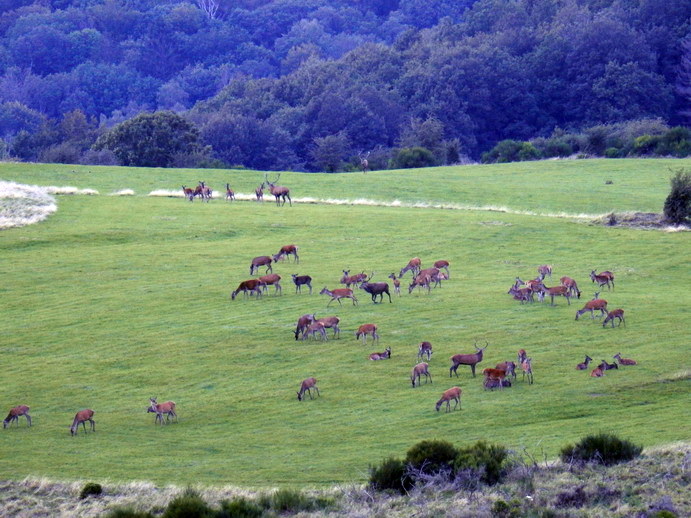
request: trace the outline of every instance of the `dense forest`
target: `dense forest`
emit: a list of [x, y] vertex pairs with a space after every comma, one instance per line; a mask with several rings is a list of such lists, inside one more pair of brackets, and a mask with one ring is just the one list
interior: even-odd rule
[[[0, 0], [0, 154], [6, 158], [71, 163], [179, 166], [243, 166], [252, 168], [333, 171], [357, 167], [359, 156], [367, 156], [373, 168], [444, 164], [479, 159], [495, 160], [567, 155], [577, 151], [616, 156], [652, 153], [691, 154], [691, 2], [683, 0], [219, 0]], [[131, 142], [158, 131], [160, 149], [142, 158]], [[173, 131], [175, 146], [163, 150]]]

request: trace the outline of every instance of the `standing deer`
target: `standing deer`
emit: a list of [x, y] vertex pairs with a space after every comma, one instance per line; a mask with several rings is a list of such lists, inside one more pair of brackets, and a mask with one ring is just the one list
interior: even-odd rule
[[506, 361], [497, 364], [495, 368], [501, 370], [505, 371], [507, 377], [512, 376], [516, 380], [516, 371], [515, 373], [516, 366], [515, 362], [510, 361]]
[[319, 321], [315, 321], [311, 323], [303, 333], [302, 340], [304, 340], [309, 337], [315, 337], [318, 333], [324, 341], [329, 341], [325, 329], [324, 324]]
[[255, 194], [257, 203], [258, 202], [263, 202], [263, 193], [265, 186], [263, 182], [260, 186], [255, 189]]
[[580, 299], [581, 293], [579, 289], [575, 280], [567, 276], [562, 276], [560, 280], [561, 285], [567, 287], [571, 297], [575, 296]]
[[379, 342], [379, 336], [377, 333], [378, 328], [376, 324], [368, 323], [369, 324], [364, 324], [359, 327], [355, 334], [355, 338], [359, 340], [361, 336], [363, 340], [363, 344], [366, 344], [367, 335], [371, 335], [373, 340]]
[[444, 391], [439, 401], [437, 402], [435, 407], [436, 411], [439, 411], [442, 404], [446, 402], [446, 411], [447, 413], [451, 411], [450, 406], [450, 401], [455, 401], [453, 410], [455, 410], [457, 406], [461, 409], [461, 396], [462, 390], [458, 387], [453, 387]]
[[610, 287], [611, 282], [611, 289], [614, 289], [614, 276], [612, 272], [606, 271], [599, 273], [601, 274], [596, 274], [595, 270], [592, 270], [590, 275], [592, 282], [596, 282], [600, 287], [607, 285], [609, 291]]
[[621, 358], [621, 353], [618, 353], [612, 357], [620, 364], [623, 365], [628, 365], [630, 366], [637, 365], [637, 363], [634, 359]]
[[531, 358], [525, 358], [521, 364], [521, 366], [523, 373], [523, 379], [524, 381], [527, 374], [529, 384], [533, 384], [533, 374], [532, 367]]
[[324, 317], [318, 320], [324, 327], [326, 329], [333, 329], [333, 339], [340, 338], [340, 327], [339, 329], [340, 318], [336, 316], [331, 316], [327, 317]]
[[362, 152], [358, 152], [358, 156], [360, 160], [360, 167], [364, 173], [362, 174], [366, 174], [369, 169], [369, 163], [367, 159], [370, 154], [370, 152], [368, 152], [363, 156]]
[[255, 271], [258, 271], [259, 267], [263, 266], [267, 267], [265, 273], [269, 273], [272, 272], [272, 257], [268, 256], [259, 256], [252, 259], [250, 269], [250, 275], [254, 275]]
[[200, 189], [201, 187], [201, 192], [200, 192], [202, 199], [208, 202], [212, 197], [212, 189], [205, 185], [205, 182], [200, 181], [199, 184]]
[[285, 258], [290, 255], [294, 256], [294, 261], [299, 265], [298, 246], [290, 244], [292, 245], [286, 245], [281, 247], [281, 248], [277, 254], [273, 255], [274, 262], [277, 262], [283, 258]]
[[538, 274], [542, 276], [543, 280], [545, 276], [549, 276], [551, 280], [552, 270], [552, 266], [550, 265], [542, 265], [537, 268]]
[[302, 381], [300, 389], [297, 393], [297, 397], [299, 401], [302, 401], [304, 397], [304, 393], [307, 392], [309, 393], [310, 399], [314, 399], [312, 395], [311, 389], [314, 388], [317, 392], [318, 396], [320, 396], [319, 390], [317, 386], [317, 381], [313, 376]]
[[589, 364], [592, 360], [592, 358], [587, 355], [586, 354], [584, 361], [584, 362], [577, 364], [576, 369], [579, 370], [587, 370]]
[[517, 353], [517, 362], [520, 366], [527, 357], [527, 352], [523, 349], [519, 349], [519, 351]]
[[407, 271], [411, 271], [414, 277], [419, 273], [421, 266], [421, 261], [419, 257], [413, 257], [408, 263], [405, 267], [401, 269], [399, 274], [399, 278], [402, 278]]
[[389, 298], [390, 303], [392, 302], [389, 290], [389, 286], [387, 282], [372, 283], [368, 282], [364, 282], [359, 285], [359, 289], [362, 289], [371, 295], [373, 303], [377, 304], [376, 303], [376, 296], [380, 296], [380, 302], [384, 303], [383, 302], [383, 294], [386, 293]]
[[320, 292], [320, 295], [326, 294], [332, 298], [327, 305], [327, 307], [335, 300], [339, 301], [339, 305], [342, 305], [341, 300], [343, 298], [347, 298], [352, 299], [353, 305], [357, 305], [357, 300], [353, 293], [352, 289], [335, 289], [332, 291], [327, 289], [326, 285]]
[[554, 301], [554, 296], [564, 296], [566, 299], [569, 306], [570, 304], [570, 291], [566, 286], [562, 285], [551, 287], [543, 286], [542, 290], [539, 293], [539, 300], [542, 302], [544, 299], [545, 295], [549, 295], [551, 299], [551, 306], [555, 306]]
[[432, 354], [432, 345], [429, 341], [424, 341], [419, 344], [419, 347], [417, 357], [418, 359], [422, 360], [422, 357], [426, 355], [429, 362]]
[[297, 341], [301, 333], [304, 335], [310, 324], [316, 320], [316, 314], [306, 314], [299, 317], [296, 327], [295, 332], [295, 338]]
[[226, 185], [226, 199], [227, 201], [231, 201], [235, 200], [235, 193], [230, 187], [228, 183]]
[[258, 279], [262, 285], [262, 288], [265, 293], [268, 293], [268, 285], [274, 285], [275, 289], [275, 294], [282, 293], [282, 288], [280, 284], [281, 276], [277, 274], [271, 274], [260, 276]]
[[599, 298], [594, 299], [586, 302], [583, 308], [577, 311], [576, 314], [575, 320], [578, 320], [580, 315], [587, 312], [591, 312], [591, 319], [594, 319], [594, 311], [598, 309], [601, 313], [601, 317], [607, 314], [607, 301]]
[[176, 403], [172, 401], [168, 401], [160, 404], [157, 403], [157, 398], [153, 397], [150, 400], [150, 405], [147, 412], [156, 414], [155, 423], [160, 420], [160, 424], [163, 425], [163, 414], [166, 413], [166, 423], [168, 423], [171, 417], [177, 422]]
[[396, 276], [393, 272], [387, 277], [393, 280], [392, 281], [394, 285], [394, 289], [395, 293], [401, 296], [400, 287], [400, 281]]
[[195, 190], [191, 188], [189, 188], [184, 185], [182, 185], [182, 189], [185, 197], [192, 203], [195, 195]]
[[391, 348], [387, 347], [384, 352], [378, 353], [380, 352], [373, 353], [369, 355], [369, 360], [376, 361], [380, 360], [389, 359], [391, 356]]
[[624, 316], [624, 310], [620, 308], [608, 312], [608, 313], [602, 324], [604, 328], [608, 322], [612, 322], [611, 323], [612, 328], [614, 328], [614, 320], [617, 319], [619, 320], [618, 325], [621, 325], [623, 321], [625, 328], [626, 326]]
[[301, 287], [306, 284], [309, 288], [309, 294], [312, 295], [312, 288], [311, 283], [312, 279], [309, 275], [299, 276], [296, 274], [292, 274], [292, 278], [294, 283], [296, 287], [296, 294], [301, 291]]
[[499, 388], [503, 388], [503, 384], [507, 374], [506, 371], [500, 369], [494, 368], [487, 368], [483, 370], [483, 375], [486, 381], [498, 382]]
[[486, 341], [486, 346], [482, 348], [477, 348], [477, 342], [475, 342], [476, 353], [470, 354], [458, 354], [451, 357], [452, 365], [450, 368], [450, 378], [452, 375], [452, 371], [458, 378], [457, 370], [460, 365], [468, 365], [471, 367], [472, 375], [474, 378], [476, 365], [482, 361], [484, 350], [488, 347], [488, 343]]
[[449, 267], [450, 263], [448, 261], [444, 260], [439, 260], [435, 262], [433, 266], [439, 270], [443, 269], [446, 271], [447, 279], [450, 278]]
[[418, 387], [421, 383], [421, 375], [424, 375], [427, 383], [428, 378], [430, 383], [432, 383], [432, 379], [431, 375], [428, 370], [429, 365], [423, 362], [414, 366], [411, 373], [411, 381], [413, 389], [416, 385], [415, 382], [416, 378], [417, 380]]
[[282, 205], [284, 205], [287, 197], [290, 207], [292, 207], [292, 201], [290, 195], [290, 191], [287, 187], [281, 186], [277, 186], [276, 183], [280, 177], [280, 172], [273, 182], [268, 180], [268, 174], [265, 174], [265, 182], [268, 186], [271, 193], [275, 198], [277, 206], [281, 206], [280, 200], [282, 199], [283, 201]]
[[94, 414], [94, 411], [90, 409], [86, 409], [78, 412], [77, 413], [70, 428], [70, 432], [72, 436], [77, 435], [78, 431], [78, 424], [83, 424], [84, 432], [87, 433], [85, 422], [89, 421], [91, 426], [91, 430], [95, 433], [95, 422], [92, 418]]
[[262, 295], [262, 289], [263, 285], [261, 281], [257, 279], [252, 279], [245, 281], [241, 282], [236, 290], [231, 293], [231, 299], [235, 300], [237, 294], [241, 291], [246, 298], [248, 291], [250, 294], [255, 293], [259, 299]]
[[350, 286], [355, 284], [359, 284], [368, 280], [368, 275], [363, 272], [356, 274], [352, 276], [349, 276], [350, 270], [343, 270], [343, 276], [340, 281], [341, 284], [345, 284], [348, 289]]
[[27, 425], [30, 427], [32, 423], [31, 417], [29, 413], [30, 408], [25, 405], [18, 405], [18, 406], [11, 408], [7, 416], [3, 422], [3, 428], [8, 428], [14, 420], [19, 427], [19, 416], [25, 416], [27, 421]]

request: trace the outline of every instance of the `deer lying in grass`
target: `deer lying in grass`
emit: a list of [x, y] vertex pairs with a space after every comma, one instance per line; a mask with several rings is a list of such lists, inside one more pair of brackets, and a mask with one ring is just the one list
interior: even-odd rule
[[611, 364], [607, 363], [605, 360], [601, 360], [601, 364], [598, 365], [598, 369], [599, 368], [603, 371], [609, 370], [618, 369], [618, 366], [616, 362]]
[[432, 352], [432, 343], [424, 341], [419, 344], [419, 347], [417, 357], [420, 360], [422, 360], [422, 357], [426, 355], [428, 362], [431, 358]]
[[461, 407], [461, 396], [462, 390], [458, 387], [453, 387], [444, 391], [440, 399], [435, 406], [436, 411], [439, 411], [443, 403], [446, 403], [446, 411], [447, 413], [451, 411], [450, 406], [450, 401], [455, 401], [453, 409], [454, 411], [458, 405], [460, 410]]
[[363, 340], [363, 344], [366, 344], [367, 335], [371, 335], [373, 340], [379, 342], [379, 336], [377, 333], [378, 328], [376, 324], [369, 323], [361, 325], [355, 333], [355, 337], [359, 340], [361, 336]]
[[533, 293], [534, 293], [529, 287], [520, 288], [520, 279], [517, 279], [514, 285], [509, 289], [508, 294], [512, 295], [514, 299], [520, 301], [521, 304], [534, 302]]
[[317, 391], [317, 395], [320, 396], [319, 390], [317, 386], [317, 381], [313, 376], [302, 381], [300, 389], [297, 393], [297, 397], [298, 401], [302, 401], [304, 398], [304, 393], [307, 392], [309, 393], [310, 399], [314, 399], [312, 395], [311, 389], [313, 388]]
[[263, 285], [261, 281], [257, 279], [252, 279], [241, 282], [236, 290], [231, 293], [231, 299], [235, 300], [237, 294], [242, 291], [244, 296], [246, 297], [249, 291], [250, 297], [253, 292], [260, 298], [262, 294], [262, 289]]
[[621, 353], [618, 353], [612, 357], [621, 365], [626, 365], [630, 366], [637, 365], [637, 363], [634, 359], [621, 358]]
[[487, 390], [492, 390], [496, 388], [502, 389], [505, 387], [510, 387], [513, 385], [509, 379], [500, 380], [492, 379], [486, 377], [483, 382], [483, 387]]
[[90, 409], [86, 409], [78, 412], [77, 413], [70, 428], [70, 432], [72, 436], [77, 435], [78, 431], [78, 424], [83, 424], [84, 432], [87, 433], [85, 422], [90, 422], [92, 432], [95, 432], [95, 422], [92, 418], [94, 414], [94, 411]]
[[470, 354], [458, 354], [451, 357], [452, 365], [450, 368], [450, 378], [452, 375], [452, 371], [458, 378], [457, 370], [460, 365], [468, 365], [471, 367], [472, 375], [475, 378], [475, 369], [477, 364], [482, 361], [484, 351], [488, 346], [488, 342], [484, 348], [477, 348], [477, 342], [475, 342], [476, 353]]
[[579, 370], [587, 370], [589, 364], [592, 360], [592, 358], [587, 355], [586, 355], [583, 363], [581, 363], [577, 364], [576, 369]]
[[341, 299], [345, 298], [349, 298], [353, 301], [353, 305], [357, 305], [358, 302], [351, 289], [335, 289], [332, 291], [327, 289], [325, 286], [320, 292], [320, 296], [325, 294], [331, 297], [327, 307], [335, 300], [339, 301], [339, 305], [342, 305]]
[[316, 320], [316, 314], [306, 314], [299, 317], [294, 334], [297, 341], [301, 333], [304, 335], [305, 331], [309, 328], [310, 324]]
[[369, 360], [376, 361], [380, 360], [389, 359], [391, 356], [391, 348], [387, 347], [384, 352], [376, 352], [369, 355]]
[[503, 388], [503, 383], [506, 377], [506, 371], [500, 369], [492, 368], [487, 368], [483, 370], [483, 375], [486, 380], [495, 381], [499, 383], [499, 389]]
[[624, 309], [619, 308], [608, 312], [608, 313], [602, 324], [604, 328], [608, 322], [611, 322], [611, 327], [614, 328], [614, 320], [617, 319], [619, 320], [618, 325], [620, 326], [623, 321], [625, 328], [626, 326], [624, 316]]
[[30, 408], [25, 405], [18, 405], [18, 406], [11, 408], [7, 416], [3, 422], [3, 428], [8, 428], [14, 420], [16, 423], [19, 427], [19, 416], [25, 416], [27, 421], [27, 425], [30, 427], [32, 423], [31, 417], [29, 413]]
[[312, 295], [312, 288], [311, 283], [312, 279], [309, 275], [299, 276], [296, 274], [292, 274], [292, 278], [294, 283], [296, 287], [296, 294], [301, 291], [301, 287], [305, 285], [309, 287], [309, 294]]
[[599, 367], [596, 368], [591, 371], [590, 377], [602, 377], [605, 375], [604, 374], [603, 370]]
[[430, 383], [432, 383], [432, 379], [431, 375], [428, 370], [428, 364], [423, 362], [424, 363], [420, 363], [413, 367], [411, 374], [411, 381], [413, 389], [416, 385], [415, 380], [417, 379], [418, 387], [421, 383], [421, 376], [424, 375], [426, 380], [425, 383], [427, 383], [428, 378]]
[[172, 417], [177, 422], [176, 403], [172, 401], [168, 401], [160, 404], [157, 403], [157, 398], [153, 397], [150, 400], [150, 405], [147, 412], [156, 414], [155, 423], [159, 421], [162, 426], [163, 424], [163, 414], [166, 414], [166, 422], [167, 424]]

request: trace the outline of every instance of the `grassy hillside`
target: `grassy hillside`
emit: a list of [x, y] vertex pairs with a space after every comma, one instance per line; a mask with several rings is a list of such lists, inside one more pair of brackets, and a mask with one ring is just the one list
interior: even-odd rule
[[[138, 197], [61, 196], [57, 213], [39, 225], [4, 231], [1, 240], [0, 364], [5, 374], [1, 410], [22, 403], [32, 406], [35, 426], [0, 432], [1, 469], [9, 477], [98, 478], [253, 485], [316, 485], [365, 480], [368, 466], [425, 438], [445, 438], [459, 445], [482, 438], [554, 456], [560, 446], [594, 430], [613, 431], [647, 446], [688, 439], [688, 428], [668, 416], [684, 415], [689, 393], [689, 234], [598, 227], [563, 219], [490, 212], [300, 204], [278, 210], [272, 203], [227, 203], [217, 198], [209, 204], [143, 196], [153, 189], [171, 189], [203, 179], [218, 189], [229, 180], [237, 190], [248, 192], [261, 180], [261, 173], [90, 168], [6, 164], [0, 168], [1, 178], [45, 185], [71, 185], [108, 192], [131, 187]], [[668, 168], [685, 164], [677, 161], [599, 161], [525, 164], [359, 175], [304, 175], [284, 173], [280, 179], [298, 196], [417, 200], [502, 205], [528, 210], [598, 213], [613, 210], [659, 210], [668, 190]], [[587, 299], [594, 290], [587, 275], [591, 269], [610, 269], [616, 273], [616, 289], [604, 294], [611, 306], [626, 309], [627, 328], [606, 329], [589, 319], [573, 321], [581, 302], [521, 306], [505, 294], [516, 275], [529, 279], [542, 262], [554, 265], [554, 285], [562, 274], [576, 278]], [[417, 255], [426, 266], [443, 257], [451, 262], [452, 279], [429, 295], [416, 292], [379, 305], [360, 292], [360, 305], [325, 308], [328, 299], [316, 293], [325, 285], [335, 287], [343, 269], [374, 271], [379, 281]], [[482, 368], [514, 357], [524, 347], [533, 359], [535, 385], [518, 382], [509, 390], [489, 392], [461, 366], [459, 379], [448, 380], [449, 355], [473, 351], [473, 341], [489, 342]], [[251, 257], [272, 253], [289, 242], [300, 245], [300, 266], [281, 262], [273, 270], [284, 277], [284, 296], [230, 302], [230, 291], [248, 277]], [[297, 316], [307, 312], [342, 317], [342, 338], [326, 342], [295, 342], [292, 332]], [[640, 363], [597, 380], [573, 368], [585, 355], [608, 360], [618, 351]], [[420, 341], [432, 341], [435, 351], [429, 367], [435, 382], [412, 390], [408, 376]], [[180, 424], [157, 428], [145, 410], [150, 396], [177, 401]], [[456, 383], [463, 388], [463, 411], [446, 415], [433, 411], [440, 392]], [[97, 433], [71, 438], [67, 429], [77, 409], [94, 408]], [[365, 321], [380, 325], [380, 345], [356, 343], [353, 331]], [[294, 395], [302, 378], [317, 377], [322, 397], [299, 403]], [[312, 274], [316, 294], [295, 296], [290, 273]], [[390, 346], [394, 353], [390, 361], [368, 362], [368, 353]]]

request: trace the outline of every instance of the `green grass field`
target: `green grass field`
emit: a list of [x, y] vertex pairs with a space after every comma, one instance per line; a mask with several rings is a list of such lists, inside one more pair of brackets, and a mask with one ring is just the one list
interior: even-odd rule
[[[4, 376], [0, 411], [20, 403], [31, 406], [34, 424], [0, 432], [0, 470], [7, 479], [33, 475], [68, 480], [81, 478], [254, 486], [316, 486], [366, 480], [368, 467], [389, 455], [401, 456], [415, 441], [439, 437], [460, 445], [482, 438], [553, 458], [561, 446], [595, 430], [612, 431], [647, 446], [689, 439], [689, 234], [604, 227], [562, 218], [483, 211], [294, 203], [293, 208], [247, 202], [227, 203], [219, 197], [208, 204], [146, 195], [154, 189], [175, 189], [204, 180], [218, 191], [228, 182], [238, 191], [251, 193], [264, 175], [258, 172], [107, 168], [29, 164], [1, 164], [0, 178], [25, 183], [99, 189], [101, 196], [58, 196], [58, 212], [41, 224], [0, 232], [0, 364]], [[689, 160], [605, 160], [548, 162], [335, 175], [283, 173], [279, 182], [292, 188], [293, 196], [506, 207], [539, 213], [599, 214], [611, 211], [660, 211], [669, 189], [670, 168], [690, 167]], [[515, 277], [532, 278], [542, 263], [554, 265], [554, 285], [563, 274], [576, 278], [587, 300], [595, 290], [587, 274], [593, 269], [615, 271], [616, 289], [602, 294], [612, 308], [625, 308], [627, 327], [603, 329], [599, 321], [573, 319], [584, 300], [520, 306], [506, 294]], [[372, 272], [381, 281], [415, 255], [427, 266], [439, 258], [451, 261], [451, 279], [428, 295], [418, 291], [375, 306], [360, 290], [360, 306], [326, 307], [327, 297], [317, 295], [322, 286], [336, 287], [343, 269]], [[512, 358], [524, 347], [533, 359], [535, 385], [519, 382], [505, 391], [486, 392], [467, 367], [459, 368], [460, 379], [448, 377], [450, 355], [473, 350], [473, 342], [490, 342], [480, 369]], [[251, 257], [272, 254], [291, 242], [300, 246], [301, 265], [278, 263], [273, 270], [283, 276], [284, 296], [230, 302], [230, 291], [248, 277]], [[295, 320], [307, 312], [341, 317], [342, 339], [324, 342], [293, 340]], [[597, 380], [574, 368], [587, 353], [597, 361], [619, 353], [640, 363]], [[434, 382], [412, 390], [409, 375], [422, 339], [435, 346], [430, 368]], [[157, 428], [145, 410], [150, 396], [177, 401], [179, 424]], [[456, 384], [463, 389], [463, 409], [449, 415], [433, 411], [440, 392]], [[76, 411], [87, 407], [95, 410], [97, 433], [71, 437], [68, 428]], [[381, 344], [362, 346], [352, 333], [366, 321], [379, 324]], [[295, 393], [302, 378], [317, 377], [322, 397], [298, 403]], [[316, 293], [295, 295], [290, 273], [311, 274]], [[367, 354], [391, 346], [392, 360], [370, 363]], [[120, 189], [135, 189], [135, 197], [105, 196]]]

